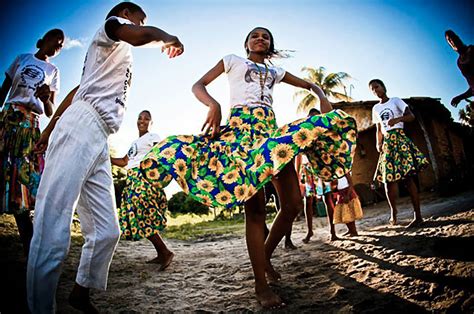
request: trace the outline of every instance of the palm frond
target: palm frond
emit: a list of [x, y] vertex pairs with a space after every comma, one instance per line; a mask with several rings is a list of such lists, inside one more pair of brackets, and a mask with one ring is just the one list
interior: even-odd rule
[[[350, 101], [354, 100], [350, 97], [345, 94], [338, 91], [346, 87], [344, 81], [352, 78], [347, 72], [326, 73], [325, 67], [321, 66], [317, 68], [311, 67], [304, 67], [300, 70], [307, 73], [304, 79], [319, 86], [328, 97], [337, 100]], [[296, 92], [293, 97], [294, 101], [299, 97], [303, 97], [299, 102], [297, 112], [305, 112], [319, 103], [319, 98], [315, 96], [311, 93], [305, 90]]]
[[300, 89], [296, 91], [295, 92], [293, 95], [293, 101], [296, 101], [298, 98], [303, 97], [304, 97], [311, 92], [307, 91], [309, 90], [302, 89]]
[[319, 103], [319, 98], [310, 93], [308, 93], [299, 103], [299, 104], [297, 108], [297, 112], [299, 113], [303, 112], [307, 112], [309, 109], [313, 107]]

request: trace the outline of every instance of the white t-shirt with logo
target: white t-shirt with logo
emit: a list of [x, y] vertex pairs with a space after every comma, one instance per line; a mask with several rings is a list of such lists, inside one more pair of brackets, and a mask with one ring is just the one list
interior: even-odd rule
[[[224, 57], [223, 60], [225, 72], [227, 73], [230, 87], [230, 107], [247, 106], [251, 107], [262, 106], [272, 107], [273, 99], [272, 95], [274, 85], [281, 82], [286, 72], [282, 68], [267, 65], [268, 74], [266, 74], [266, 68], [264, 64], [256, 63], [250, 60], [232, 54]], [[264, 80], [266, 75], [263, 92], [263, 101], [261, 97], [262, 88], [260, 79]]]
[[138, 167], [143, 158], [153, 147], [153, 146], [161, 141], [160, 137], [154, 133], [147, 133], [133, 142], [132, 143], [127, 155], [129, 159], [128, 163], [126, 167], [128, 169]]
[[405, 111], [408, 106], [404, 101], [396, 97], [391, 97], [387, 102], [383, 103], [376, 104], [372, 109], [372, 119], [374, 124], [380, 123], [382, 127], [382, 133], [385, 134], [389, 131], [395, 129], [399, 128], [403, 129], [404, 125], [404, 122], [399, 122], [390, 127], [387, 122], [391, 119], [396, 118], [403, 116]]
[[12, 79], [12, 86], [6, 103], [15, 104], [19, 104], [30, 109], [39, 114], [44, 114], [44, 106], [41, 100], [34, 96], [37, 88], [44, 84], [49, 85], [51, 91], [59, 92], [60, 83], [59, 76], [59, 70], [55, 65], [37, 58], [32, 54], [20, 54], [5, 72], [8, 77]]
[[[96, 110], [107, 125], [111, 133], [116, 133], [121, 125], [126, 108], [127, 98], [132, 78], [132, 60], [131, 48], [129, 44], [123, 41], [115, 41], [108, 37], [105, 30], [105, 22], [95, 35], [89, 47], [84, 64], [80, 85], [73, 101], [81, 100], [90, 104]], [[129, 20], [113, 16], [109, 18], [106, 22], [115, 19], [121, 24], [134, 24]]]

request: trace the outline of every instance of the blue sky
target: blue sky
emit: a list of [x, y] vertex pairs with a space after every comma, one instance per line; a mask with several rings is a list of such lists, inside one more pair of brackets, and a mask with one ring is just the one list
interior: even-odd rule
[[[185, 45], [185, 54], [171, 61], [156, 48], [133, 48], [134, 60], [134, 75], [127, 113], [120, 132], [111, 138], [111, 143], [121, 154], [125, 153], [129, 144], [138, 136], [135, 124], [138, 113], [145, 108], [151, 111], [155, 120], [154, 131], [161, 135], [198, 133], [208, 111], [191, 94], [191, 85], [225, 55], [232, 53], [244, 56], [243, 41], [248, 32], [256, 26], [265, 26], [273, 32], [277, 48], [295, 50], [291, 58], [275, 62], [296, 76], [302, 76], [301, 68], [324, 66], [331, 72], [345, 71], [355, 79], [350, 80], [352, 97], [358, 100], [375, 99], [366, 86], [371, 78], [379, 78], [385, 81], [389, 96], [407, 97], [424, 96], [440, 98], [457, 120], [457, 111], [449, 105], [451, 98], [467, 89], [467, 84], [456, 66], [457, 55], [444, 40], [444, 30], [451, 28], [468, 44], [474, 44], [474, 28], [472, 22], [473, 5], [466, 1], [431, 1], [427, 0], [397, 1], [358, 0], [312, 1], [295, 0], [283, 1], [272, 0], [256, 1], [180, 0], [168, 1], [144, 0], [135, 2], [143, 7], [148, 16], [148, 23], [178, 36]], [[0, 68], [6, 69], [18, 53], [35, 52], [35, 41], [51, 28], [61, 28], [71, 40], [68, 48], [51, 61], [59, 67], [61, 74], [61, 89], [57, 103], [79, 82], [82, 65], [89, 42], [109, 11], [118, 1], [107, 0], [57, 1], [48, 0], [38, 1], [15, 0], [3, 5], [0, 21], [2, 25], [1, 40]], [[279, 125], [298, 118], [293, 87], [283, 84], [275, 87], [274, 108]], [[209, 90], [222, 105], [224, 118], [228, 112], [228, 87], [226, 79], [223, 75], [210, 86]]]

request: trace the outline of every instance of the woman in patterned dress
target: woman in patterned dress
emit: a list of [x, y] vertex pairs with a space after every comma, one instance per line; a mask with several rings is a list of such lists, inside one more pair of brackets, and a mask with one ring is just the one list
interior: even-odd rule
[[[272, 253], [293, 222], [297, 214], [303, 207], [297, 176], [293, 162], [294, 157], [301, 152], [305, 152], [318, 175], [326, 179], [342, 177], [351, 167], [356, 135], [355, 120], [342, 111], [334, 110], [319, 87], [292, 75], [281, 68], [268, 64], [271, 58], [279, 53], [274, 47], [273, 37], [268, 29], [258, 27], [250, 32], [244, 42], [247, 58], [229, 55], [221, 60], [193, 86], [194, 95], [210, 109], [203, 126], [204, 134], [195, 136], [189, 135], [171, 136], [154, 147], [141, 164], [144, 176], [157, 188], [163, 188], [174, 178], [184, 191], [207, 206], [233, 207], [244, 203], [246, 218], [246, 242], [255, 278], [256, 297], [263, 307], [271, 308], [282, 306], [284, 302], [272, 290], [268, 284], [266, 275], [272, 280], [277, 280], [281, 277], [273, 268], [270, 262]], [[278, 129], [272, 107], [272, 91], [275, 83], [284, 82], [294, 86], [312, 90], [319, 98], [322, 115], [300, 119]], [[226, 125], [221, 127], [221, 105], [206, 91], [206, 86], [225, 72], [229, 79], [231, 113]], [[264, 237], [265, 203], [263, 186], [270, 181], [274, 184], [280, 198], [281, 206], [266, 241]]]
[[18, 55], [11, 65], [5, 72], [5, 78], [0, 90], [0, 163], [0, 214], [13, 214], [16, 222], [23, 245], [25, 256], [27, 256], [33, 232], [33, 226], [30, 216], [30, 211], [34, 209], [37, 190], [44, 163], [42, 154], [33, 153], [33, 149], [40, 136], [39, 117], [44, 113], [48, 118], [53, 114], [55, 96], [59, 91], [60, 81], [58, 68], [49, 61], [59, 54], [63, 46], [64, 40], [64, 32], [59, 29], [52, 29], [36, 42], [37, 52]]
[[153, 243], [158, 256], [147, 263], [157, 263], [160, 271], [166, 269], [172, 261], [174, 254], [167, 246], [162, 239], [159, 233], [166, 227], [166, 218], [164, 212], [167, 206], [166, 200], [163, 190], [155, 189], [148, 181], [144, 179], [140, 171], [139, 164], [142, 159], [160, 139], [157, 134], [149, 132], [149, 128], [152, 123], [151, 113], [147, 110], [144, 110], [138, 115], [137, 126], [139, 133], [139, 138], [133, 142], [127, 154], [121, 158], [111, 158], [112, 164], [121, 167], [127, 167], [127, 174], [126, 185], [122, 193], [122, 200], [118, 215], [120, 221], [121, 233], [121, 238], [125, 240], [131, 240], [135, 241], [146, 238]]
[[404, 122], [411, 122], [415, 120], [415, 117], [406, 103], [399, 98], [395, 97], [388, 98], [386, 88], [383, 82], [378, 79], [374, 79], [369, 82], [369, 87], [375, 96], [381, 101], [372, 108], [372, 118], [377, 127], [376, 140], [377, 151], [381, 154], [378, 162], [376, 179], [384, 184], [388, 202], [391, 210], [391, 217], [389, 221], [392, 225], [397, 224], [397, 213], [396, 200], [398, 193], [398, 182], [403, 181], [406, 185], [411, 198], [414, 210], [414, 218], [407, 227], [412, 227], [420, 225], [423, 221], [421, 214], [419, 197], [415, 179], [419, 171], [428, 165], [427, 159], [404, 133]]

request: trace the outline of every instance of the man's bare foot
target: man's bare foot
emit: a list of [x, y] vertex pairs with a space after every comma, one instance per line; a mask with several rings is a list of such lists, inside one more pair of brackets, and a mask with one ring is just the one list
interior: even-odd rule
[[284, 248], [288, 250], [294, 250], [298, 248], [293, 244], [291, 240], [287, 240], [289, 241], [285, 241]]
[[310, 239], [313, 235], [313, 232], [311, 231], [309, 232], [308, 232], [306, 236], [302, 241], [302, 242], [306, 244], [309, 243]]
[[397, 225], [398, 223], [397, 224], [397, 219], [392, 217], [392, 218], [389, 219], [389, 224], [393, 226]]
[[277, 294], [276, 294], [267, 286], [266, 288], [262, 289], [257, 289], [256, 287], [256, 296], [258, 301], [262, 306], [263, 307], [267, 309], [276, 309], [285, 306], [285, 304]]
[[265, 267], [266, 276], [269, 283], [275, 283], [281, 280], [281, 274], [274, 269], [271, 263], [271, 262], [268, 261]]
[[423, 223], [423, 219], [419, 218], [420, 219], [415, 219], [410, 222], [406, 227], [407, 228], [412, 228], [421, 226]]
[[71, 306], [80, 311], [84, 313], [90, 314], [94, 314], [99, 313], [99, 312], [95, 306], [91, 303], [89, 295], [89, 289], [87, 288], [82, 287], [76, 284], [73, 289], [69, 296], [69, 300], [68, 300]]

